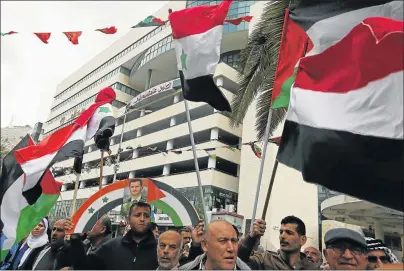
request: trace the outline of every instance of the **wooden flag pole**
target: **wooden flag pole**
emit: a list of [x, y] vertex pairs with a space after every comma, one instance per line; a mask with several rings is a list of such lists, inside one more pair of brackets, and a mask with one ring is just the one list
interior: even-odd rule
[[188, 104], [186, 100], [184, 98], [184, 102], [186, 111], [187, 120], [189, 129], [190, 137], [194, 159], [195, 168], [196, 172], [199, 190], [199, 192], [204, 213], [205, 228], [208, 224], [208, 219], [206, 205], [205, 207], [204, 197], [201, 180], [199, 168], [199, 164], [198, 163], [196, 150], [193, 132], [191, 123], [191, 119]]
[[82, 164], [83, 160], [84, 150], [83, 150], [82, 154], [74, 159], [73, 169], [76, 176], [74, 192], [72, 202], [72, 206], [71, 215], [72, 217], [76, 210], [76, 202], [79, 185], [82, 168]]
[[259, 194], [261, 187], [262, 178], [265, 162], [266, 155], [267, 151], [267, 147], [269, 139], [270, 129], [272, 118], [272, 109], [270, 109], [269, 112], [265, 132], [263, 144], [263, 149], [261, 159], [260, 168], [258, 178], [258, 182], [257, 184], [255, 198], [253, 207], [253, 211], [251, 219], [251, 231], [253, 230], [254, 220], [255, 222], [257, 209]]
[[275, 178], [279, 162], [277, 161], [279, 160], [275, 160], [274, 167], [273, 165], [272, 173], [268, 190], [266, 197], [266, 198], [263, 209], [262, 218], [264, 220], [265, 220], [268, 207], [271, 194]]
[[80, 177], [81, 174], [75, 172], [76, 176], [75, 186], [74, 191], [72, 202], [72, 208], [71, 215], [72, 217], [75, 212], [76, 210], [76, 202], [79, 185]]
[[101, 150], [101, 154], [100, 169], [100, 175], [99, 186], [99, 190], [103, 189], [102, 188], [103, 171], [104, 159], [104, 150]]

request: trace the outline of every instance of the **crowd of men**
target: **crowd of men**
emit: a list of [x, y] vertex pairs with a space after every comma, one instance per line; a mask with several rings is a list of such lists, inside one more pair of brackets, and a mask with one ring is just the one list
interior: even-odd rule
[[325, 235], [325, 248], [322, 254], [317, 248], [311, 247], [302, 248], [307, 242], [305, 223], [295, 216], [287, 216], [280, 222], [279, 251], [266, 251], [257, 247], [266, 229], [266, 222], [260, 218], [256, 220], [251, 231], [246, 238], [239, 240], [240, 234], [235, 226], [224, 220], [215, 220], [205, 226], [202, 221], [195, 227], [184, 228], [179, 231], [169, 230], [159, 234], [158, 226], [151, 222], [151, 206], [144, 202], [134, 202], [130, 207], [128, 215], [129, 230], [122, 236], [111, 238], [112, 224], [107, 216], [102, 217], [87, 234], [64, 234], [75, 226], [70, 219], [56, 221], [51, 231], [49, 243], [45, 235], [49, 227], [45, 220], [38, 225], [26, 240], [22, 241], [14, 251], [10, 253], [2, 264], [1, 270], [176, 270], [290, 270], [294, 269], [305, 270], [372, 270], [380, 268], [403, 269], [389, 249], [380, 240], [366, 239], [358, 232], [345, 228], [331, 229]]

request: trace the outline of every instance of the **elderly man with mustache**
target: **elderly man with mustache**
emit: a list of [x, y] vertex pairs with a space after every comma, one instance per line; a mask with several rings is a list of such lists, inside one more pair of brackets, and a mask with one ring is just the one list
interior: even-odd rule
[[179, 261], [183, 247], [184, 243], [182, 237], [178, 232], [169, 230], [161, 234], [158, 239], [157, 256], [159, 266], [157, 270], [169, 270], [178, 269]]

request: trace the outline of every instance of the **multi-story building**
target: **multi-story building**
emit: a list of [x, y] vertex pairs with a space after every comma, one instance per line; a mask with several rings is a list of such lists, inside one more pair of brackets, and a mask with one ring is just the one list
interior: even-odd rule
[[[80, 112], [86, 108], [93, 102], [98, 91], [107, 86], [113, 87], [117, 95], [113, 105], [117, 110], [121, 109], [135, 97], [139, 98], [135, 108], [127, 114], [123, 135], [117, 175], [117, 180], [132, 177], [150, 177], [169, 184], [181, 192], [200, 210], [199, 200], [193, 155], [191, 151], [187, 151], [191, 146], [183, 98], [181, 94], [174, 48], [169, 20], [164, 26], [133, 29], [127, 34], [71, 75], [58, 85], [48, 119], [42, 127], [45, 136], [73, 122]], [[237, 204], [239, 185], [240, 151], [235, 152], [223, 146], [236, 145], [241, 142], [242, 128], [231, 128], [227, 117], [206, 104], [189, 102], [190, 112], [194, 134], [205, 200], [209, 209], [233, 209]], [[237, 62], [240, 50], [245, 47], [248, 37], [248, 23], [244, 22], [237, 26], [225, 23], [221, 51], [221, 59], [214, 76], [217, 84], [230, 102], [237, 87]], [[83, 166], [78, 193], [78, 205], [83, 202], [97, 190], [100, 179], [100, 152], [91, 140], [85, 143]], [[73, 166], [73, 158], [54, 165], [54, 169], [65, 169], [55, 175], [57, 179], [64, 182], [60, 199], [52, 211], [54, 218], [70, 215], [75, 176], [68, 168]], [[167, 20], [168, 9], [177, 10], [198, 5], [217, 4], [222, 1], [171, 1], [153, 15]], [[229, 10], [228, 18], [235, 18], [248, 15], [250, 7], [255, 1], [234, 1]], [[102, 184], [106, 185], [113, 182], [114, 166], [109, 155], [105, 153]], [[115, 132], [111, 140], [112, 155], [117, 155], [123, 124], [123, 116], [117, 119]], [[136, 150], [138, 146], [155, 148], [164, 152], [141, 152]], [[164, 151], [173, 149], [184, 150], [181, 155]]]

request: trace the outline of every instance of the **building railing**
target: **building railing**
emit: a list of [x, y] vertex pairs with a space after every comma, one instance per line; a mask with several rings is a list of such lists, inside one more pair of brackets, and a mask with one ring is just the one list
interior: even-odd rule
[[[120, 163], [126, 162], [151, 156], [156, 155], [162, 155], [161, 152], [165, 152], [165, 151], [170, 152], [170, 150], [162, 150], [162, 151], [158, 153], [153, 152], [151, 153], [146, 153], [135, 158], [131, 155], [127, 158], [122, 160], [120, 158]], [[215, 139], [207, 139], [209, 140], [198, 141], [194, 143], [198, 145], [209, 142], [216, 142], [221, 143], [225, 145], [229, 144], [221, 140]], [[83, 163], [83, 168], [90, 164], [98, 163], [102, 160], [99, 158]], [[191, 143], [186, 145], [177, 145], [171, 150], [179, 150], [183, 148], [192, 147]], [[128, 154], [131, 152], [135, 151], [137, 149], [131, 148], [133, 149], [126, 149], [122, 151], [119, 155]], [[104, 165], [106, 165], [106, 161], [110, 159], [114, 159], [115, 160], [117, 158], [113, 158], [110, 156], [111, 157], [108, 157], [104, 158]], [[67, 173], [63, 174], [58, 174], [57, 177], [61, 177], [72, 174], [73, 173]], [[94, 167], [90, 169], [93, 170], [91, 169], [96, 169], [99, 167]], [[224, 172], [223, 173], [230, 175], [232, 174], [225, 172]], [[215, 149], [219, 147], [211, 147]], [[111, 167], [113, 164], [111, 160], [111, 162]], [[116, 156], [117, 155], [112, 155], [112, 156]], [[157, 144], [152, 144], [155, 145]]]

